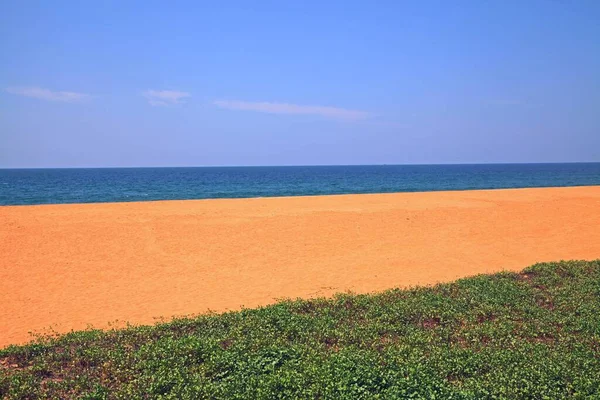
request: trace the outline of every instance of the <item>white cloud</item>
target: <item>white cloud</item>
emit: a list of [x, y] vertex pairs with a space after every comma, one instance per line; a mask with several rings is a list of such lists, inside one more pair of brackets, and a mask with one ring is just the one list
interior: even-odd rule
[[143, 93], [144, 97], [148, 100], [149, 104], [155, 106], [163, 106], [174, 105], [182, 102], [182, 100], [191, 96], [192, 95], [186, 92], [165, 90], [148, 90]]
[[312, 115], [317, 115], [329, 118], [349, 120], [355, 120], [364, 119], [373, 115], [368, 112], [356, 110], [352, 110], [335, 107], [319, 106], [301, 105], [282, 103], [260, 102], [231, 101], [229, 100], [217, 100], [212, 103], [219, 107], [234, 110], [244, 110], [268, 113], [279, 114]]
[[81, 102], [91, 97], [87, 94], [74, 92], [60, 91], [52, 91], [48, 89], [37, 87], [9, 87], [4, 90], [9, 93], [22, 96], [36, 98], [42, 100], [64, 102]]

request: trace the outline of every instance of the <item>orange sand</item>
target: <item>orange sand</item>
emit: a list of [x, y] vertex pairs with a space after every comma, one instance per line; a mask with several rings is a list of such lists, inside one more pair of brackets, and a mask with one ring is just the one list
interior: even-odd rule
[[85, 328], [90, 324], [102, 328], [114, 320], [151, 324], [155, 317], [228, 310], [269, 304], [278, 298], [324, 296], [343, 291], [368, 292], [400, 286], [437, 283], [479, 273], [521, 269], [536, 262], [566, 259], [600, 259], [600, 186], [590, 187], [277, 198], [0, 207], [0, 346], [28, 341], [30, 332], [52, 327], [59, 332]]

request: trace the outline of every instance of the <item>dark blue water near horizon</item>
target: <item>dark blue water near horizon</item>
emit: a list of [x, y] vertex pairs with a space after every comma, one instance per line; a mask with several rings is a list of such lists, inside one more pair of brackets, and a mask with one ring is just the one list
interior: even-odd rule
[[564, 164], [499, 164], [334, 166], [246, 167], [118, 168], [82, 169], [0, 169], [0, 205], [112, 202], [186, 199], [232, 198], [401, 192], [484, 189], [575, 186], [600, 185], [600, 163], [568, 163]]

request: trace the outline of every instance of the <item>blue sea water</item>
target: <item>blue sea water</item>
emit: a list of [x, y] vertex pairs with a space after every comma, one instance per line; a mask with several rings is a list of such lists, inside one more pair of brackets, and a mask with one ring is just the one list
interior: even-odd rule
[[453, 190], [600, 185], [600, 163], [571, 163], [567, 164], [493, 164], [471, 165], [415, 165], [248, 167], [150, 168], [56, 169], [0, 169], [0, 205], [10, 205], [139, 201], [179, 199], [234, 198], [254, 197], [402, 192]]

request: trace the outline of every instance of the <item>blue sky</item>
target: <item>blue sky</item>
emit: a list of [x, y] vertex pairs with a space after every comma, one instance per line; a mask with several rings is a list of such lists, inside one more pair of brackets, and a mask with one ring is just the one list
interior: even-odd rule
[[0, 5], [0, 167], [62, 167], [458, 163], [600, 161], [600, 2], [595, 0], [497, 1], [304, 1], [176, 2], [2, 1]]

